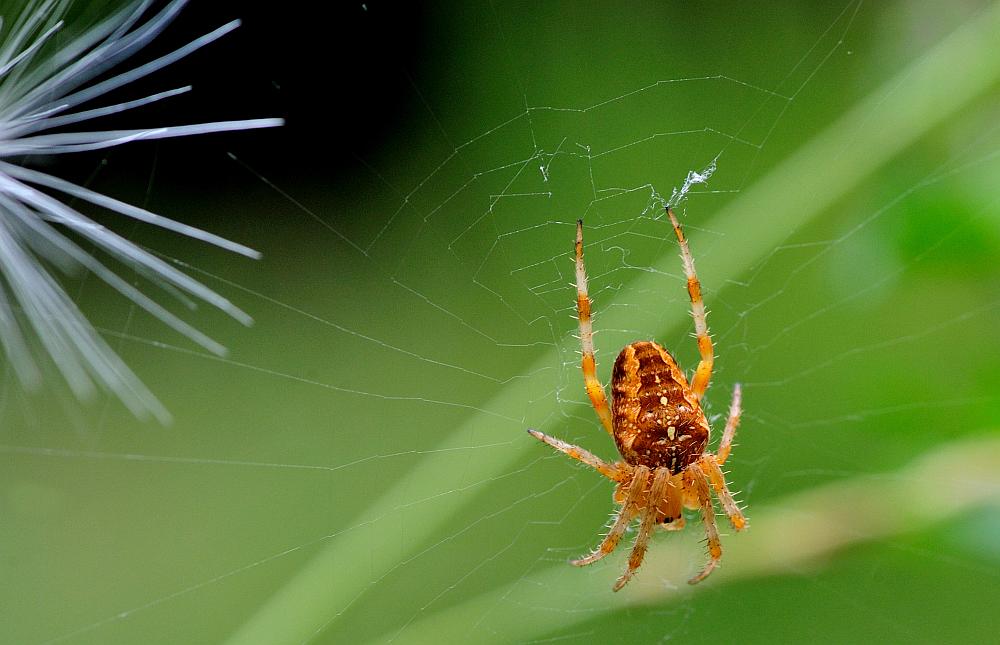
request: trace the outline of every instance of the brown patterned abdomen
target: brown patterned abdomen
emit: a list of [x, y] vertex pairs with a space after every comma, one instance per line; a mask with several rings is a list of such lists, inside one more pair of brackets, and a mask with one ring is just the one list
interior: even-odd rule
[[641, 464], [652, 468], [667, 467], [675, 474], [701, 456], [708, 442], [709, 432], [707, 421], [696, 398], [690, 394], [686, 378], [670, 354], [660, 345], [651, 341], [639, 341], [626, 346], [618, 356], [612, 372], [612, 406], [614, 435], [619, 451], [626, 462], [634, 465]]

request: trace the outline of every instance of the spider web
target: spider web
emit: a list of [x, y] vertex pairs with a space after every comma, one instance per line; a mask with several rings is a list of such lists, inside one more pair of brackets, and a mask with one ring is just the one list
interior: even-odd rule
[[[494, 4], [426, 13], [426, 46], [416, 62], [393, 62], [408, 91], [382, 145], [363, 152], [333, 147], [338, 167], [288, 169], [251, 151], [216, 155], [228, 192], [218, 201], [245, 210], [213, 227], [265, 253], [258, 266], [192, 250], [193, 242], [149, 236], [148, 246], [252, 312], [257, 324], [246, 332], [199, 312], [194, 317], [231, 347], [226, 359], [204, 354], [81, 279], [78, 296], [100, 329], [177, 417], [165, 430], [134, 421], [114, 400], [81, 406], [54, 385], [41, 395], [24, 394], [8, 373], [2, 390], [0, 535], [5, 580], [0, 617], [15, 642], [355, 642], [800, 639], [821, 631], [835, 641], [879, 637], [909, 641], [942, 632], [984, 641], [981, 617], [997, 599], [968, 591], [996, 586], [998, 419], [998, 149], [996, 67], [976, 46], [997, 22], [997, 6], [864, 5], [850, 1], [801, 15], [788, 6], [764, 18], [737, 7], [631, 7], [565, 15], [555, 8]], [[701, 524], [691, 517], [685, 532], [655, 535], [642, 570], [623, 592], [610, 593], [628, 548], [584, 570], [565, 563], [596, 545], [611, 508], [608, 482], [539, 444], [523, 431], [535, 427], [612, 459], [615, 451], [585, 398], [579, 366], [571, 256], [575, 220], [583, 217], [599, 376], [606, 383], [615, 354], [630, 341], [655, 337], [690, 370], [698, 362], [682, 268], [663, 208], [669, 201], [682, 216], [702, 282], [718, 359], [706, 401], [717, 435], [735, 382], [743, 383], [745, 412], [728, 474], [752, 521], [746, 534], [723, 531], [724, 565], [697, 589], [683, 583], [704, 564]], [[144, 198], [213, 223], [214, 203], [176, 204], [148, 171]], [[394, 18], [389, 8], [360, 4], [355, 19], [377, 30]], [[927, 605], [954, 598], [930, 623]], [[346, 88], [341, 103], [369, 105]]]

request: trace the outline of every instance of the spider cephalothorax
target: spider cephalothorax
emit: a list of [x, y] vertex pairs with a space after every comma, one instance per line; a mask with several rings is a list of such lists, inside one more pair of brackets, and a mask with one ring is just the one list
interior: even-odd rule
[[581, 448], [531, 429], [531, 435], [593, 468], [617, 483], [613, 499], [621, 506], [610, 529], [599, 547], [589, 555], [570, 563], [581, 567], [612, 553], [632, 519], [641, 517], [639, 530], [626, 570], [612, 588], [616, 591], [622, 588], [641, 565], [654, 524], [674, 531], [684, 527], [682, 508], [700, 509], [708, 541], [710, 561], [689, 583], [701, 582], [715, 567], [722, 556], [711, 493], [714, 489], [734, 529], [743, 530], [748, 524], [728, 489], [721, 467], [728, 456], [740, 414], [741, 394], [739, 385], [735, 385], [729, 415], [717, 454], [706, 452], [711, 430], [700, 403], [709, 383], [715, 356], [708, 332], [700, 286], [686, 239], [672, 209], [666, 209], [680, 245], [701, 359], [690, 383], [671, 355], [660, 345], [652, 341], [636, 341], [622, 349], [612, 371], [612, 404], [610, 408], [603, 388], [596, 376], [590, 306], [583, 257], [582, 220], [578, 221], [575, 248], [580, 334], [583, 353], [582, 366], [587, 393], [604, 427], [614, 439], [623, 461], [610, 464]]

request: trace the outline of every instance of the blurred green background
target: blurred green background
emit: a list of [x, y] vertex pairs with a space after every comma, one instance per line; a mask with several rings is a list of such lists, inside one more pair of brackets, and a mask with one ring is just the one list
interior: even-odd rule
[[[135, 420], [115, 401], [76, 402], [55, 381], [42, 392], [24, 393], [8, 373], [0, 402], [0, 639], [10, 643], [691, 641], [696, 642], [982, 642], [994, 640], [1000, 571], [1000, 340], [1000, 209], [998, 7], [985, 2], [778, 3], [752, 8], [739, 3], [546, 4], [494, 2], [398, 10], [371, 2], [333, 15], [248, 19], [241, 47], [309, 53], [296, 61], [265, 53], [271, 68], [241, 65], [237, 75], [274, 85], [263, 109], [236, 100], [230, 117], [286, 115], [286, 131], [109, 151], [91, 187], [250, 245], [265, 254], [257, 263], [109, 217], [108, 225], [177, 262], [255, 316], [249, 330], [202, 309], [185, 316], [231, 348], [226, 360], [210, 357], [85, 277], [69, 279], [82, 308], [176, 417], [169, 428]], [[749, 532], [723, 536], [724, 565], [696, 589], [683, 583], [703, 565], [700, 524], [655, 537], [641, 572], [620, 594], [610, 592], [628, 549], [584, 570], [565, 564], [597, 543], [611, 508], [609, 483], [531, 440], [524, 429], [539, 428], [611, 459], [615, 449], [588, 405], [579, 372], [570, 256], [574, 219], [584, 217], [600, 376], [606, 383], [616, 352], [632, 339], [657, 338], [689, 369], [698, 362], [680, 263], [658, 201], [716, 158], [718, 171], [680, 206], [710, 310], [718, 364], [707, 399], [711, 415], [724, 415], [735, 382], [744, 384], [744, 415], [728, 475], [752, 520]], [[209, 30], [195, 5], [181, 29]], [[225, 113], [225, 96], [204, 109]], [[214, 65], [210, 50], [191, 65]]]

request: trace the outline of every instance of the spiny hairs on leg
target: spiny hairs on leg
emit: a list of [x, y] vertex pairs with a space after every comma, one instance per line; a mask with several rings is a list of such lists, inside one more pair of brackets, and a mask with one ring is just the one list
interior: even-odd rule
[[636, 467], [632, 481], [629, 486], [626, 498], [616, 517], [615, 521], [611, 528], [600, 545], [589, 555], [570, 562], [576, 566], [585, 566], [599, 560], [613, 552], [635, 514], [636, 509], [640, 503], [640, 499], [647, 483], [649, 471], [648, 467], [641, 465]]
[[702, 470], [723, 507], [731, 525], [737, 531], [745, 529], [748, 525], [747, 519], [739, 508], [730, 491], [725, 481], [724, 475], [714, 455], [706, 454], [697, 462]]
[[613, 481], [620, 481], [625, 475], [617, 466], [608, 463], [584, 449], [533, 429], [528, 429], [527, 432], [537, 439], [549, 445], [553, 448], [593, 468]]
[[658, 510], [658, 501], [664, 497], [667, 484], [670, 478], [670, 471], [664, 467], [656, 469], [649, 495], [646, 501], [640, 526], [625, 572], [620, 576], [613, 586], [613, 591], [618, 591], [626, 585], [641, 565], [646, 552]]
[[583, 257], [583, 219], [577, 221], [576, 237], [574, 246], [578, 320], [582, 354], [582, 368], [587, 394], [602, 424], [609, 435], [614, 436], [612, 416], [604, 389], [596, 375], [596, 362], [593, 341], [593, 330], [591, 318], [591, 302], [589, 298], [587, 277]]
[[741, 385], [738, 383], [734, 385], [730, 408], [726, 424], [717, 454], [717, 458], [719, 465], [724, 464], [730, 454], [735, 433], [740, 421], [742, 404], [742, 392]]
[[721, 542], [715, 520], [715, 510], [712, 502], [710, 489], [704, 473], [696, 462], [687, 467], [691, 484], [696, 492], [702, 512], [702, 517], [710, 559], [701, 572], [688, 581], [692, 585], [704, 580], [717, 566], [722, 556]]
[[680, 224], [672, 208], [667, 207], [667, 213], [672, 225], [680, 247], [695, 328], [698, 348], [701, 358], [691, 382], [691, 389], [699, 400], [703, 397], [710, 380], [714, 363], [713, 347], [707, 326], [705, 305], [702, 298], [701, 285], [696, 273], [693, 256]]

